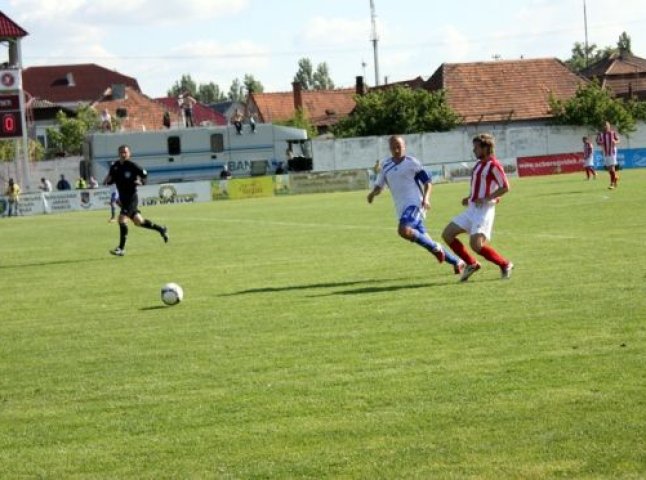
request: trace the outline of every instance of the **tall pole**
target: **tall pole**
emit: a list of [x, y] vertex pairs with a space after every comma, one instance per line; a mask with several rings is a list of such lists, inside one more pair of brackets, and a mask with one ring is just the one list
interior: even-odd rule
[[586, 2], [584, 0], [583, 1], [584, 25], [585, 37], [585, 65], [586, 69], [588, 67], [589, 59], [588, 35], [587, 16]]
[[375, 85], [380, 85], [380, 81], [378, 55], [378, 37], [376, 23], [376, 15], [374, 3], [374, 0], [370, 0], [371, 18], [372, 31], [371, 32], [371, 40], [373, 44], [374, 59], [375, 79]]

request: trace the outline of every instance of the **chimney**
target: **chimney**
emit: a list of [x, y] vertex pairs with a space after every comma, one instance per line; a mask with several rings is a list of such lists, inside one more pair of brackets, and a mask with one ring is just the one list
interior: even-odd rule
[[73, 73], [70, 72], [66, 74], [66, 80], [67, 84], [69, 87], [73, 87], [76, 86], [75, 81], [73, 74]]
[[303, 107], [302, 92], [302, 87], [300, 83], [298, 82], [292, 82], [293, 92], [294, 107], [296, 110], [301, 109], [302, 111]]
[[357, 95], [364, 95], [366, 92], [363, 76], [356, 76], [355, 91]]

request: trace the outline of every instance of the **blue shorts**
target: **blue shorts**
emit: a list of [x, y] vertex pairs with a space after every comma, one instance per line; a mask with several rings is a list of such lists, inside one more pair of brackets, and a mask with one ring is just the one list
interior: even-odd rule
[[423, 221], [425, 216], [423, 211], [419, 207], [411, 205], [406, 208], [403, 213], [399, 220], [399, 225], [407, 226], [425, 235], [426, 231]]

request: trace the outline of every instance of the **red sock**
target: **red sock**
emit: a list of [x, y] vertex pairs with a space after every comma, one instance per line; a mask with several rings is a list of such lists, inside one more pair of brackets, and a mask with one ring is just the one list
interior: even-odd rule
[[452, 250], [467, 264], [470, 265], [477, 263], [477, 260], [471, 255], [469, 253], [463, 244], [458, 239], [454, 239], [449, 245]]
[[488, 245], [483, 245], [479, 253], [486, 259], [502, 268], [506, 267], [509, 262], [503, 257], [494, 249]]

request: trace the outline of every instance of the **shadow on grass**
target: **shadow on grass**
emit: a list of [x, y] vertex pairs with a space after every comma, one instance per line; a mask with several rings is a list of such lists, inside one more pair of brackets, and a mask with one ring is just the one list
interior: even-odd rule
[[157, 310], [162, 309], [169, 308], [169, 306], [163, 305], [157, 305], [153, 306], [143, 307], [138, 310], [143, 311]]
[[219, 295], [222, 296], [232, 296], [245, 294], [262, 293], [270, 293], [290, 291], [323, 288], [330, 288], [345, 287], [355, 285], [363, 284], [382, 283], [392, 281], [401, 280], [403, 279], [372, 279], [368, 280], [360, 280], [341, 282], [318, 283], [299, 285], [291, 285], [275, 287], [266, 287], [242, 290], [241, 291]]
[[106, 256], [105, 258], [96, 258], [96, 257], [89, 259], [72, 259], [62, 260], [48, 261], [27, 263], [15, 264], [0, 264], [0, 270], [5, 269], [15, 269], [20, 268], [39, 267], [61, 265], [84, 264], [99, 262], [109, 261], [111, 257]]

